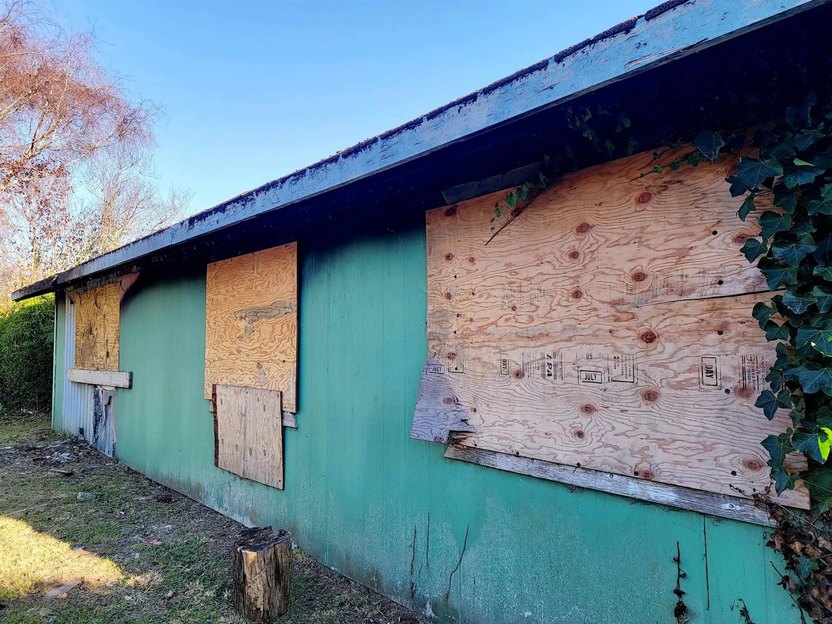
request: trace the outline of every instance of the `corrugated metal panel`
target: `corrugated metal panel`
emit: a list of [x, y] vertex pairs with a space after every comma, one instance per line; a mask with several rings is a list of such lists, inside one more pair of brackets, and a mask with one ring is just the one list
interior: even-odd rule
[[99, 432], [94, 431], [95, 394], [102, 391], [97, 387], [68, 381], [67, 373], [74, 365], [76, 309], [67, 296], [65, 302], [65, 332], [63, 390], [61, 429], [69, 434], [81, 436], [106, 454], [112, 456], [113, 452], [112, 416], [115, 394], [105, 409], [104, 419], [99, 418]]

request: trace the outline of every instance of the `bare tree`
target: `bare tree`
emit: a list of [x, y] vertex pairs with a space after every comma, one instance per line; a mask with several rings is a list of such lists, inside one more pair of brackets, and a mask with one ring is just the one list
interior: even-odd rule
[[32, 281], [118, 246], [174, 220], [183, 213], [190, 195], [173, 191], [169, 197], [162, 196], [155, 182], [150, 151], [153, 145], [150, 127], [157, 111], [146, 102], [133, 103], [115, 81], [94, 60], [94, 42], [90, 34], [67, 34], [36, 15], [31, 4], [15, 0], [0, 9], [0, 247], [6, 284], [0, 283], [0, 296], [24, 282]]

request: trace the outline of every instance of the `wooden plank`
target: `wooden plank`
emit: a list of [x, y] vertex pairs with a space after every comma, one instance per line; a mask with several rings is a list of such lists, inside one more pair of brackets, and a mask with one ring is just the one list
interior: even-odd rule
[[274, 390], [282, 392], [284, 409], [289, 412], [296, 412], [297, 312], [297, 243], [293, 243], [213, 263], [208, 265], [206, 291], [206, 325], [205, 398], [211, 398], [212, 384], [238, 385]]
[[76, 307], [75, 352], [75, 369], [109, 371], [119, 371], [119, 346], [120, 306], [123, 295], [135, 282], [139, 274], [132, 273], [123, 276], [104, 280], [94, 280], [81, 288], [68, 291], [67, 295]]
[[572, 466], [563, 465], [530, 458], [513, 456], [493, 451], [450, 445], [446, 451], [444, 457], [584, 488], [600, 491], [681, 509], [689, 510], [720, 517], [767, 526], [772, 524], [767, 512], [745, 499], [653, 482], [645, 482], [636, 478]]
[[132, 372], [124, 371], [105, 371], [74, 369], [68, 370], [68, 378], [71, 382], [114, 388], [124, 388], [128, 389], [132, 387]]
[[[297, 423], [296, 414], [287, 411], [283, 411], [282, 418], [282, 426], [288, 428], [297, 429]], [[215, 391], [212, 396], [212, 399], [209, 405], [209, 410], [211, 414], [216, 414], [216, 396]]]
[[216, 394], [215, 435], [216, 444], [215, 460], [218, 467], [238, 475], [283, 490], [283, 454], [281, 393], [273, 390], [217, 384], [215, 388]]
[[[749, 314], [754, 302], [769, 299], [762, 276], [738, 251], [757, 225], [736, 219], [737, 201], [729, 198], [724, 179], [733, 163], [725, 161], [639, 179], [652, 157], [642, 154], [571, 174], [542, 194], [489, 244], [495, 202], [504, 192], [427, 213], [429, 370], [425, 372], [411, 435], [418, 439], [443, 440], [453, 431], [458, 444], [729, 495], [761, 491], [770, 485], [762, 438], [789, 425], [785, 413], [770, 423], [753, 405], [775, 353]], [[783, 495], [781, 503], [807, 508], [809, 495], [803, 488]]]

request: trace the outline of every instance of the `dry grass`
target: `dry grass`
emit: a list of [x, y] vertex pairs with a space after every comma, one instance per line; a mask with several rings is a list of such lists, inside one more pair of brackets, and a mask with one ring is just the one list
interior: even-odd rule
[[[208, 623], [243, 624], [229, 603], [230, 548], [242, 526], [104, 457], [77, 439], [67, 439], [52, 432], [41, 416], [31, 415], [0, 416], [0, 621], [10, 624]], [[424, 619], [322, 566], [297, 551], [293, 567], [292, 608], [283, 620], [287, 624], [422, 623]]]

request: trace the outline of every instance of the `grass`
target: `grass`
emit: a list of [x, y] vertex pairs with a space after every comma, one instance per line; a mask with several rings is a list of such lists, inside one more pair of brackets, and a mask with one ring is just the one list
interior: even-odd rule
[[[78, 439], [69, 439], [50, 430], [47, 420], [36, 414], [6, 414], [0, 414], [0, 622], [6, 624], [205, 623], [244, 624], [230, 604], [230, 549], [242, 526], [168, 489], [98, 453]], [[421, 617], [320, 565], [296, 550], [294, 559], [290, 611], [280, 622], [287, 624], [385, 624], [426, 622]]]

